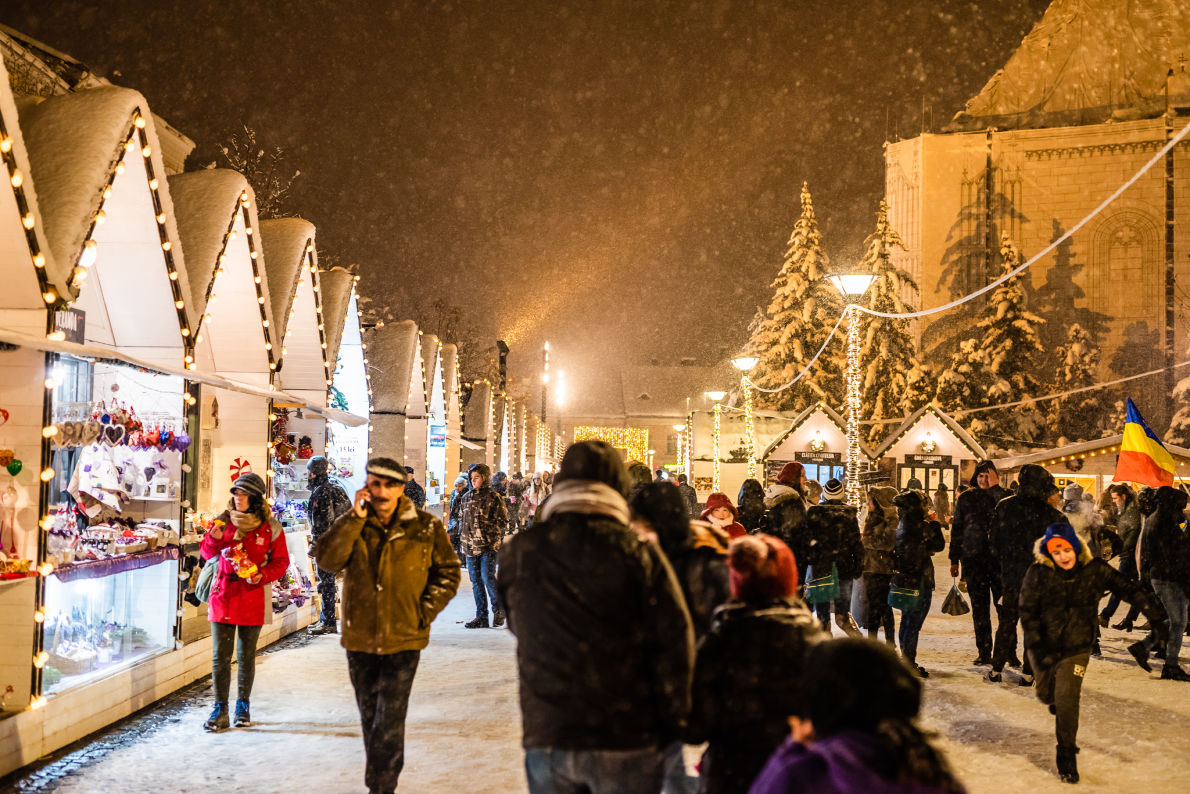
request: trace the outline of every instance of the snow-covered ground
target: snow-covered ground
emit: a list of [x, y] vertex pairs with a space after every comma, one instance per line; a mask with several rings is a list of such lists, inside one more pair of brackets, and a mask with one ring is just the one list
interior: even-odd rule
[[[210, 736], [200, 730], [206, 709], [190, 708], [144, 741], [115, 751], [56, 788], [60, 792], [291, 792], [333, 794], [364, 791], [362, 739], [344, 658], [336, 637], [322, 637], [302, 646], [261, 657], [253, 702], [254, 728]], [[407, 762], [399, 789], [414, 792], [525, 792], [516, 691], [514, 638], [505, 630], [464, 630], [461, 623], [472, 615], [472, 601], [465, 575], [462, 590], [435, 624], [431, 644], [422, 657], [413, 692], [407, 730]], [[1029, 688], [1019, 687], [1011, 670], [997, 686], [981, 681], [982, 670], [969, 666], [975, 654], [970, 616], [946, 617], [937, 611], [950, 581], [940, 564], [938, 592], [920, 644], [919, 661], [930, 671], [924, 725], [936, 732], [971, 793], [1070, 791], [1055, 778], [1053, 720]], [[1159, 662], [1150, 676], [1139, 670], [1123, 648], [1138, 636], [1108, 629], [1103, 639], [1104, 659], [1091, 661], [1083, 691], [1079, 762], [1084, 792], [1185, 793], [1190, 787], [1190, 684], [1158, 680]]]

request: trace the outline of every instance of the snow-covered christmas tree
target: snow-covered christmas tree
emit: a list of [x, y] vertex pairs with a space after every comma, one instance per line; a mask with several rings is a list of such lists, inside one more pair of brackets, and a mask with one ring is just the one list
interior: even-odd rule
[[963, 426], [978, 437], [986, 430], [986, 411], [968, 415], [961, 412], [988, 406], [988, 384], [991, 368], [991, 355], [978, 339], [969, 338], [960, 342], [947, 367], [938, 377], [934, 401], [943, 410], [949, 413]]
[[1178, 381], [1174, 389], [1173, 396], [1175, 412], [1164, 438], [1167, 443], [1185, 447], [1190, 445], [1190, 375]]
[[[1109, 405], [1104, 391], [1097, 389], [1064, 396], [1049, 403], [1049, 430], [1053, 440], [1084, 441], [1102, 438], [1110, 422]], [[1076, 322], [1068, 330], [1066, 342], [1057, 351], [1058, 370], [1055, 385], [1056, 391], [1069, 391], [1093, 385], [1098, 381], [1100, 354], [1099, 346], [1089, 332]]]
[[[772, 284], [773, 296], [765, 310], [757, 314], [750, 327], [750, 338], [745, 350], [760, 359], [750, 376], [762, 388], [776, 388], [793, 379], [805, 366], [822, 345], [842, 311], [842, 301], [835, 288], [826, 281], [829, 261], [823, 248], [808, 184], [803, 184], [801, 192], [801, 212], [790, 237], [781, 270]], [[758, 406], [781, 410], [799, 410], [823, 397], [837, 407], [843, 400], [844, 346], [841, 339], [831, 343], [804, 379], [795, 387], [773, 394], [758, 394]]]
[[[989, 355], [986, 385], [988, 404], [993, 405], [1008, 403], [1041, 395], [1041, 384], [1037, 377], [1044, 351], [1037, 331], [1045, 320], [1027, 310], [1022, 278], [1016, 275], [995, 289], [973, 336], [976, 341]], [[1010, 447], [1014, 441], [1029, 442], [1038, 440], [1045, 432], [1045, 420], [1041, 411], [1034, 403], [986, 412], [987, 440], [1004, 447]], [[1001, 257], [1004, 274], [1020, 266], [1021, 256], [1012, 239], [1005, 232], [1001, 237]]]
[[[919, 368], [919, 354], [907, 320], [880, 317], [864, 314], [859, 318], [863, 325], [860, 356], [861, 374], [861, 416], [868, 424], [863, 432], [867, 444], [877, 446], [895, 425], [885, 422], [904, 418], [918, 406], [909, 403], [918, 389], [911, 389], [909, 375]], [[894, 246], [904, 249], [904, 243], [889, 224], [887, 205], [882, 199], [877, 214], [876, 230], [864, 241], [865, 252], [857, 270], [875, 277], [867, 293], [867, 306], [877, 311], [903, 313], [915, 310], [906, 302], [906, 296], [918, 293], [918, 287], [908, 272], [892, 263], [891, 255]]]

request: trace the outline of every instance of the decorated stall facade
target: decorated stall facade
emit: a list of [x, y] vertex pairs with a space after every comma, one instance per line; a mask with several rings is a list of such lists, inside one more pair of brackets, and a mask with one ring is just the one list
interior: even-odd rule
[[[359, 278], [343, 268], [335, 268], [321, 275], [324, 316], [328, 331], [328, 361], [333, 362], [333, 371], [330, 403], [331, 407], [368, 417], [371, 408], [372, 390], [369, 373], [367, 351], [363, 340], [356, 289]], [[334, 475], [350, 494], [363, 486], [365, 478], [364, 472], [369, 450], [369, 425], [352, 426], [332, 421], [328, 426], [326, 453]]]
[[[831, 477], [843, 481], [847, 447], [845, 420], [833, 409], [822, 402], [807, 408], [790, 421], [787, 429], [769, 443], [760, 456], [766, 482], [775, 482], [782, 468], [789, 462], [801, 462], [808, 478], [824, 485]], [[871, 455], [860, 447], [864, 462], [870, 460]]]
[[[1013, 482], [1023, 465], [1030, 464], [1039, 465], [1054, 475], [1056, 483], [1061, 487], [1074, 482], [1098, 500], [1113, 480], [1123, 435], [1116, 434], [1095, 441], [1079, 442], [1051, 449], [1032, 451], [1028, 453], [1001, 457], [994, 460], [1003, 482]], [[1165, 447], [1175, 464], [1176, 482], [1185, 484], [1190, 476], [1190, 449], [1166, 443]]]
[[918, 410], [888, 436], [872, 455], [876, 466], [896, 488], [906, 488], [914, 478], [932, 499], [936, 493], [940, 484], [945, 484], [952, 498], [959, 483], [969, 480], [977, 462], [986, 458], [985, 449], [952, 418], [931, 403]]

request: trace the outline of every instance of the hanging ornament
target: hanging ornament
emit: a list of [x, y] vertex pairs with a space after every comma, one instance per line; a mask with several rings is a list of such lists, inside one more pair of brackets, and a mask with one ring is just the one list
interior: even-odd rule
[[0, 426], [6, 424], [9, 419], [10, 415], [8, 411], [4, 409], [0, 408]]
[[9, 449], [0, 449], [0, 465], [6, 466], [15, 459], [15, 453]]
[[6, 464], [6, 469], [11, 476], [16, 476], [23, 470], [23, 464], [21, 460], [13, 459]]
[[231, 481], [234, 483], [237, 478], [242, 475], [252, 471], [251, 464], [246, 460], [238, 457], [229, 465]]

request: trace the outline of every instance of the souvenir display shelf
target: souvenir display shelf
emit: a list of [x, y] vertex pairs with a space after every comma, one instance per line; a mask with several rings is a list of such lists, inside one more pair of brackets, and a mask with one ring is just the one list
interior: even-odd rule
[[274, 462], [274, 477], [275, 499], [274, 511], [279, 517], [286, 533], [306, 531], [310, 529], [306, 510], [310, 495], [306, 472], [308, 460], [302, 459], [294, 459], [285, 464]]

